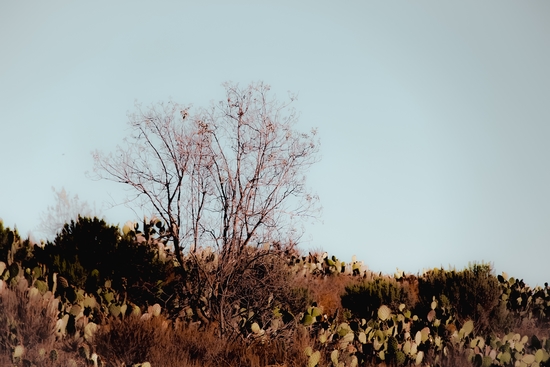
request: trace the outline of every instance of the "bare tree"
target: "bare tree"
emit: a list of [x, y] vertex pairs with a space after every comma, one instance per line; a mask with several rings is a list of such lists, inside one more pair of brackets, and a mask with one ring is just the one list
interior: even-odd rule
[[227, 99], [208, 110], [201, 111], [196, 122], [200, 136], [207, 142], [201, 155], [204, 163], [200, 168], [205, 171], [199, 174], [202, 180], [199, 200], [194, 205], [199, 225], [195, 236], [205, 243], [211, 243], [227, 255], [240, 251], [248, 245], [260, 245], [279, 240], [293, 229], [294, 220], [313, 214], [317, 200], [305, 186], [307, 169], [317, 160], [318, 143], [314, 140], [315, 130], [309, 135], [296, 132], [293, 128], [297, 118], [295, 112], [287, 105], [269, 97], [269, 87], [263, 84], [253, 85], [243, 90], [226, 83]]
[[56, 202], [55, 206], [48, 206], [46, 211], [42, 213], [38, 230], [46, 235], [49, 239], [53, 239], [63, 228], [65, 223], [69, 223], [73, 220], [77, 220], [79, 215], [83, 217], [91, 217], [96, 214], [95, 204], [93, 208], [85, 201], [81, 201], [77, 195], [72, 196], [63, 187], [58, 191], [52, 186], [52, 190], [54, 193]]
[[129, 116], [129, 124], [132, 130], [132, 135], [124, 140], [124, 146], [118, 146], [115, 154], [104, 155], [97, 151], [93, 153], [95, 164], [95, 171], [99, 177], [128, 185], [133, 189], [135, 196], [128, 198], [133, 202], [137, 201], [140, 206], [149, 207], [169, 226], [167, 232], [174, 246], [176, 258], [181, 264], [183, 260], [180, 242], [181, 238], [181, 227], [184, 208], [182, 204], [182, 196], [187, 194], [183, 192], [188, 172], [188, 165], [192, 157], [188, 145], [193, 133], [187, 130], [187, 125], [183, 121], [187, 116], [187, 109], [173, 103], [167, 103], [152, 107], [144, 111], [138, 104], [137, 111]]
[[296, 226], [302, 218], [316, 216], [318, 199], [306, 187], [306, 172], [318, 159], [318, 146], [315, 129], [308, 134], [296, 131], [297, 114], [290, 106], [295, 97], [286, 102], [280, 102], [271, 95], [269, 86], [259, 83], [242, 88], [234, 84], [226, 83], [226, 99], [206, 109], [201, 109], [194, 116], [189, 115], [189, 108], [173, 103], [161, 104], [144, 111], [139, 105], [136, 113], [130, 116], [130, 125], [134, 133], [115, 154], [105, 155], [95, 151], [95, 171], [100, 177], [126, 184], [134, 189], [141, 203], [150, 205], [157, 215], [167, 223], [168, 235], [173, 242], [176, 258], [182, 266], [187, 259], [195, 259], [198, 265], [197, 250], [213, 247], [220, 260], [213, 269], [199, 266], [195, 275], [201, 292], [217, 304], [207, 309], [216, 313], [222, 327], [227, 323], [226, 301], [233, 299], [230, 283], [250, 265], [257, 264], [259, 259], [272, 253], [278, 243], [295, 243]]

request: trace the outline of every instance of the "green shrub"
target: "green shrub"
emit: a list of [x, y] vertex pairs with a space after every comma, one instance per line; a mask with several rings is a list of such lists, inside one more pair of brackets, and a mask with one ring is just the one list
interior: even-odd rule
[[4, 227], [3, 223], [0, 219], [0, 260], [8, 264], [8, 255], [16, 241], [17, 243], [20, 239], [17, 230], [12, 231], [9, 227]]
[[131, 301], [140, 305], [153, 304], [159, 302], [165, 304], [165, 300], [169, 298], [172, 292], [169, 288], [175, 285], [170, 282], [171, 262], [158, 259], [158, 246], [153, 240], [139, 243], [134, 232], [122, 235], [118, 227], [109, 225], [104, 221], [97, 218], [89, 218], [79, 217], [77, 221], [65, 224], [63, 230], [58, 234], [53, 243], [49, 242], [42, 248], [35, 249], [35, 256], [38, 262], [45, 265], [51, 274], [55, 272], [67, 280], [69, 284], [93, 294], [107, 280], [111, 280], [112, 288], [121, 293], [127, 293]]
[[434, 298], [440, 302], [443, 307], [449, 308], [456, 313], [457, 318], [462, 321], [472, 318], [479, 330], [495, 329], [495, 325], [491, 325], [491, 319], [498, 318], [500, 290], [498, 279], [494, 275], [490, 264], [474, 264], [461, 271], [438, 269], [431, 270], [418, 279], [419, 299], [417, 310], [419, 314], [426, 314], [430, 309], [430, 305]]
[[350, 310], [355, 317], [362, 318], [368, 320], [375, 316], [378, 309], [381, 305], [387, 305], [395, 309], [402, 303], [406, 304], [409, 308], [412, 304], [408, 294], [401, 285], [391, 278], [377, 278], [372, 280], [363, 281], [357, 284], [350, 285], [345, 288], [345, 292], [341, 299], [342, 306]]

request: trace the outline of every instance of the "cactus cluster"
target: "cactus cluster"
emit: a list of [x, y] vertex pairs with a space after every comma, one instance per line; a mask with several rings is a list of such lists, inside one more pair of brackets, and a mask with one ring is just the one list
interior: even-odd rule
[[[549, 366], [550, 340], [513, 333], [498, 336], [494, 333], [487, 333], [483, 325], [468, 319], [464, 320], [443, 292], [437, 297], [433, 296], [426, 309], [419, 307], [412, 310], [405, 304], [381, 304], [374, 312], [366, 314], [344, 313], [344, 319], [323, 314], [319, 307], [310, 307], [300, 315], [301, 324], [314, 336], [315, 343], [311, 345], [306, 354], [316, 350], [320, 352], [320, 360], [337, 367], [361, 365], [371, 363], [396, 366], [429, 365], [439, 365], [460, 355], [470, 361], [473, 366], [515, 366], [530, 367]], [[501, 286], [500, 307], [521, 321], [522, 318], [536, 321], [537, 325], [547, 325], [550, 302], [547, 285], [532, 290], [521, 281], [503, 275], [497, 277]], [[452, 271], [448, 274], [434, 274], [445, 270], [434, 269], [425, 276], [446, 277], [457, 277], [464, 276], [460, 272]], [[403, 282], [408, 278], [403, 272], [397, 271], [393, 279], [378, 278], [380, 282]], [[469, 267], [483, 275], [487, 273], [486, 265]], [[319, 363], [316, 357], [310, 359], [311, 363]], [[367, 300], [356, 305], [365, 307]], [[290, 265], [301, 264], [305, 259], [300, 260]], [[386, 294], [392, 293], [387, 288]]]
[[[48, 359], [55, 362], [58, 358], [58, 351], [54, 349], [47, 349], [43, 346], [51, 346], [51, 340], [47, 343], [47, 339], [67, 340], [83, 349], [86, 359], [92, 362], [94, 366], [98, 366], [96, 354], [90, 352], [89, 342], [97, 326], [84, 316], [80, 307], [76, 304], [70, 307], [65, 303], [48, 288], [47, 283], [43, 282], [36, 278], [29, 284], [23, 272], [12, 272], [8, 277], [8, 281], [0, 280], [0, 306], [1, 312], [0, 321], [3, 326], [7, 320], [11, 325], [9, 334], [0, 336], [0, 344], [4, 347], [9, 347], [12, 351], [12, 362], [16, 365], [32, 365]], [[29, 330], [25, 323], [38, 322], [37, 329]], [[9, 318], [18, 313], [19, 317], [6, 320], [1, 318]], [[14, 299], [25, 304], [14, 304]], [[54, 324], [48, 325], [48, 320], [52, 320]], [[8, 270], [4, 268], [3, 278]], [[16, 286], [10, 285], [16, 282]]]
[[509, 277], [506, 273], [497, 276], [501, 289], [500, 302], [504, 305], [506, 310], [513, 315], [513, 318], [519, 322], [526, 320], [535, 320], [550, 327], [550, 289], [546, 282], [544, 288], [539, 286], [532, 289], [521, 280], [513, 277]]
[[306, 256], [300, 255], [296, 252], [293, 252], [286, 255], [287, 263], [294, 273], [304, 277], [311, 276], [346, 275], [362, 276], [365, 277], [369, 272], [368, 268], [362, 261], [358, 261], [353, 255], [352, 261], [348, 263], [341, 261], [334, 255], [329, 258], [328, 253], [310, 253]]
[[[312, 310], [305, 311], [302, 321], [303, 325], [309, 328], [310, 332], [317, 336], [316, 343], [306, 349], [306, 354], [311, 355], [313, 350], [320, 351], [320, 355], [326, 354], [334, 367], [354, 366], [366, 363], [386, 364], [401, 366], [420, 366], [439, 365], [443, 360], [455, 357], [457, 352], [463, 354], [475, 367], [508, 366], [536, 367], [549, 366], [550, 339], [546, 338], [539, 340], [536, 336], [530, 337], [514, 333], [499, 337], [493, 334], [488, 336], [476, 335], [474, 323], [471, 319], [456, 327], [457, 321], [434, 299], [432, 311], [423, 316], [413, 315], [403, 304], [394, 310], [384, 304], [380, 307], [375, 318], [368, 320], [353, 319], [338, 323], [336, 319], [329, 320], [324, 314], [312, 317]], [[316, 357], [309, 360], [314, 367], [320, 360]]]
[[[550, 338], [505, 331], [492, 332], [473, 315], [469, 319], [457, 305], [459, 300], [471, 300], [470, 309], [479, 310], [485, 306], [478, 294], [467, 293], [480, 284], [486, 287], [496, 284], [497, 306], [501, 318], [515, 320], [515, 326], [535, 325], [550, 326], [550, 297], [548, 285], [532, 289], [518, 279], [510, 278], [505, 274], [493, 276], [486, 265], [476, 266], [463, 272], [434, 269], [416, 277], [398, 270], [393, 277], [373, 274], [356, 257], [347, 263], [325, 253], [300, 256], [291, 250], [281, 257], [285, 273], [307, 282], [314, 279], [317, 284], [345, 278], [347, 286], [340, 299], [344, 309], [325, 311], [326, 303], [305, 302], [292, 310], [270, 290], [263, 293], [262, 305], [267, 311], [252, 307], [257, 297], [231, 298], [232, 293], [241, 289], [223, 289], [220, 282], [193, 283], [178, 293], [167, 290], [168, 279], [160, 279], [147, 289], [156, 295], [151, 299], [164, 299], [163, 309], [172, 309], [174, 318], [192, 324], [201, 321], [201, 327], [216, 320], [215, 313], [221, 311], [211, 304], [224, 295], [227, 303], [225, 325], [249, 345], [268, 346], [275, 340], [289, 340], [299, 329], [308, 333], [312, 342], [302, 353], [308, 366], [329, 366], [342, 367], [374, 364], [384, 366], [438, 366], [448, 364], [457, 356], [469, 360], [475, 367], [539, 367], [550, 366]], [[89, 365], [99, 366], [104, 364], [94, 345], [94, 336], [98, 341], [105, 320], [124, 322], [131, 314], [139, 325], [147, 325], [149, 319], [163, 330], [169, 327], [169, 321], [160, 317], [162, 310], [159, 302], [134, 303], [120, 280], [107, 277], [98, 268], [88, 269], [86, 287], [79, 286], [68, 274], [55, 271], [28, 254], [29, 245], [20, 240], [15, 231], [0, 231], [1, 252], [7, 249], [0, 265], [0, 307], [9, 304], [3, 299], [12, 293], [52, 318], [53, 338], [73, 347], [75, 360], [66, 363], [76, 365], [78, 358]], [[14, 365], [31, 365], [48, 360], [56, 364], [64, 350], [31, 343], [20, 331], [24, 325], [16, 319], [9, 319], [0, 312], [0, 319], [7, 327], [0, 339], [0, 348], [6, 348]], [[168, 262], [173, 261], [162, 236], [164, 230], [160, 220], [144, 220], [142, 231], [137, 223], [127, 223], [119, 235], [132, 237], [143, 244], [157, 246], [155, 261]], [[209, 248], [198, 248], [174, 266], [190, 277], [197, 276], [196, 267], [200, 263], [200, 276], [205, 277], [220, 270], [220, 253]], [[270, 261], [258, 262], [258, 268], [248, 267], [251, 277], [273, 277]], [[418, 285], [419, 296], [415, 302], [405, 296], [413, 283]], [[136, 366], [148, 366], [144, 358], [138, 358]], [[245, 247], [253, 259], [255, 249]], [[237, 270], [241, 264], [237, 261], [231, 265]], [[449, 294], [449, 289], [459, 295]]]

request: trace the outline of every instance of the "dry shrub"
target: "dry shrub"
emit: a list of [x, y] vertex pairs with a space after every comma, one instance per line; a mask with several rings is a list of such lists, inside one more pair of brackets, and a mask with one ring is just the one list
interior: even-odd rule
[[213, 329], [199, 330], [196, 326], [178, 322], [173, 323], [161, 316], [145, 320], [132, 316], [122, 319], [110, 319], [107, 324], [101, 327], [94, 339], [95, 349], [107, 366], [133, 365], [139, 363], [148, 362], [155, 366], [174, 366], [189, 367], [210, 365], [215, 366], [235, 366], [304, 365], [306, 361], [303, 352], [308, 343], [307, 335], [298, 333], [288, 340], [266, 341], [264, 344], [250, 340], [240, 340], [231, 342], [226, 339], [220, 339]]
[[57, 320], [57, 302], [51, 293], [44, 296], [41, 295], [36, 288], [28, 288], [27, 280], [23, 277], [20, 277], [16, 286], [12, 288], [8, 287], [6, 282], [0, 280], [0, 348], [4, 351], [11, 350], [20, 344], [27, 349], [33, 349], [39, 347], [52, 348], [55, 341], [54, 331]]
[[130, 316], [122, 320], [117, 318], [108, 320], [106, 324], [101, 326], [94, 338], [94, 342], [97, 353], [109, 365], [117, 366], [120, 365], [131, 365], [147, 361], [151, 362], [151, 350], [156, 349], [163, 348], [169, 345], [172, 341], [171, 331], [168, 327], [168, 322], [160, 317], [154, 317], [148, 320], [142, 320], [138, 317], [134, 316]]
[[[0, 280], [0, 365], [33, 365], [46, 367], [63, 365], [84, 366], [84, 362], [79, 359], [76, 353], [63, 350], [64, 342], [56, 339], [54, 334], [57, 320], [58, 300], [49, 292], [44, 295], [40, 294], [36, 288], [29, 288], [26, 279], [22, 276], [17, 279], [17, 283], [10, 288], [5, 281]], [[22, 357], [14, 359], [13, 352], [17, 346], [21, 346], [25, 349]]]
[[[331, 316], [335, 315], [337, 311], [342, 308], [341, 299], [342, 294], [344, 294], [346, 287], [354, 281], [353, 277], [341, 276], [329, 276], [317, 277], [309, 276], [303, 277], [297, 276], [294, 282], [294, 288], [299, 290], [307, 295], [306, 300], [310, 302], [316, 302], [318, 307], [322, 308], [323, 312], [328, 315]], [[304, 311], [311, 304], [307, 304], [299, 311]]]
[[512, 332], [517, 333], [521, 335], [527, 335], [530, 341], [533, 335], [537, 336], [537, 338], [542, 339], [546, 338], [546, 339], [550, 338], [550, 329], [544, 325], [540, 325], [535, 319], [529, 319], [525, 318], [516, 326], [510, 329]]

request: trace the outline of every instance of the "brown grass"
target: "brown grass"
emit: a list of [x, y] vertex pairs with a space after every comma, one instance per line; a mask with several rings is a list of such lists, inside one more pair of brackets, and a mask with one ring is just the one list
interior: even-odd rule
[[301, 278], [296, 280], [296, 284], [301, 287], [308, 289], [312, 297], [325, 314], [332, 316], [338, 311], [342, 309], [341, 296], [344, 292], [346, 287], [354, 280], [348, 277], [334, 276], [327, 276], [322, 278], [314, 277], [316, 278]]
[[[318, 367], [331, 366], [329, 348], [324, 349], [305, 327], [293, 324], [287, 334], [278, 334], [279, 338], [267, 338], [263, 341], [250, 337], [220, 338], [215, 327], [200, 329], [197, 325], [171, 320], [162, 315], [150, 318], [133, 316], [122, 318], [106, 317], [92, 341], [86, 342], [80, 337], [81, 323], [76, 324], [77, 336], [57, 337], [55, 332], [59, 309], [59, 301], [50, 292], [42, 296], [36, 288], [30, 287], [24, 277], [18, 276], [9, 287], [6, 282], [0, 280], [0, 366], [42, 366], [46, 367], [61, 366], [92, 366], [80, 354], [84, 345], [92, 352], [96, 352], [101, 362], [100, 366], [130, 366], [148, 361], [152, 366], [179, 367], [216, 366], [248, 366], [252, 367], [267, 366], [278, 367], [307, 366], [307, 358], [304, 353], [306, 347], [311, 346], [321, 349], [321, 360]], [[316, 302], [329, 317], [335, 315], [338, 309], [342, 309], [341, 296], [345, 291], [346, 286], [378, 277], [376, 274], [368, 273], [366, 277], [332, 276], [296, 276], [290, 286], [304, 290], [309, 297], [307, 302]], [[539, 339], [550, 337], [550, 329], [532, 320], [524, 320], [522, 324], [512, 330], [526, 336], [538, 335]], [[441, 367], [461, 367], [472, 366], [461, 349], [454, 350], [450, 346], [449, 355], [437, 363]], [[397, 281], [411, 295], [413, 302], [418, 300], [418, 280], [413, 276]], [[22, 345], [25, 351], [22, 358], [13, 358], [13, 350]], [[377, 364], [365, 364], [373, 367]]]
[[[0, 280], [0, 365], [4, 366], [11, 365], [22, 365], [24, 360], [37, 366], [84, 366], [84, 362], [77, 362], [77, 355], [75, 351], [67, 350], [65, 343], [56, 339], [54, 332], [57, 320], [58, 301], [50, 292], [42, 296], [36, 289], [30, 290], [24, 277], [19, 277], [16, 286], [8, 287], [6, 282]], [[17, 346], [23, 346], [25, 352], [21, 358], [13, 359], [13, 352]]]
[[213, 330], [200, 330], [196, 327], [178, 322], [174, 323], [160, 316], [147, 320], [143, 320], [137, 317], [127, 317], [123, 320], [117, 319], [110, 319], [107, 324], [95, 335], [94, 342], [97, 352], [107, 366], [123, 366], [146, 362], [150, 363], [154, 366], [178, 366], [185, 367], [208, 366], [248, 366], [255, 367], [272, 365], [277, 366], [296, 366], [306, 364], [303, 352], [308, 342], [306, 335], [296, 335], [289, 340], [262, 343], [249, 340], [240, 340], [232, 342], [219, 338]]

